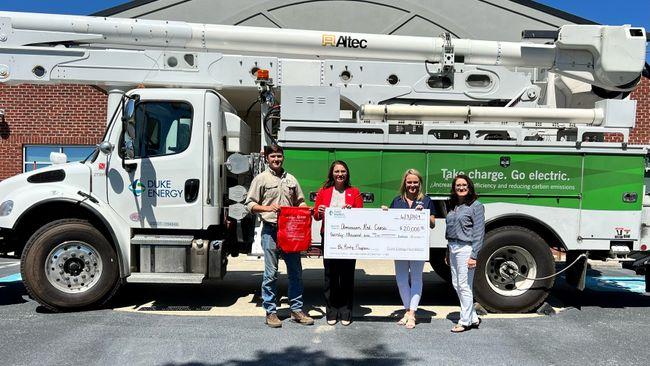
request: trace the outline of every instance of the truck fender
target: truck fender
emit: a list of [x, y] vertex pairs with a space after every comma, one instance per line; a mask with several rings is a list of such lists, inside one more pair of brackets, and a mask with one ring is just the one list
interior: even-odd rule
[[[54, 203], [64, 203], [77, 205], [102, 223], [104, 227], [111, 237], [109, 239], [117, 253], [121, 278], [130, 275], [129, 254], [130, 233], [129, 226], [124, 220], [120, 219], [114, 211], [107, 205], [99, 201], [96, 203], [79, 195], [72, 196], [68, 194], [63, 194], [57, 197], [38, 200], [31, 202], [29, 206], [22, 206], [27, 208], [23, 210], [13, 224], [13, 229], [16, 230], [25, 217], [42, 207]], [[31, 197], [35, 196], [34, 192], [31, 192]], [[48, 192], [51, 197], [51, 188]]]
[[486, 220], [485, 226], [487, 231], [503, 226], [523, 226], [535, 232], [546, 241], [547, 244], [553, 244], [553, 242], [565, 249], [567, 248], [566, 245], [557, 231], [538, 218], [527, 214], [519, 213], [515, 213], [511, 214], [504, 214], [492, 217]]

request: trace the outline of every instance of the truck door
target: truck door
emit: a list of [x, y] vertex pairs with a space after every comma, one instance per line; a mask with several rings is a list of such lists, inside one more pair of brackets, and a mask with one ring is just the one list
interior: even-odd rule
[[[135, 116], [133, 125], [136, 136], [132, 139], [125, 135], [120, 126], [114, 129], [117, 148], [113, 152], [107, 166], [107, 179], [108, 201], [115, 211], [127, 220], [132, 228], [143, 228], [198, 229], [202, 228], [202, 189], [201, 184], [203, 160], [203, 91], [179, 90], [167, 90], [154, 89], [137, 91], [140, 95], [140, 100], [135, 106]], [[123, 158], [125, 141], [134, 145], [134, 158], [123, 163]]]

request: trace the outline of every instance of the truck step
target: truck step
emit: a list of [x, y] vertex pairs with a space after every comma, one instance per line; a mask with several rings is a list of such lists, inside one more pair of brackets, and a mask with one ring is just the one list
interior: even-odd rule
[[200, 273], [132, 273], [127, 279], [127, 283], [153, 283], [186, 284], [201, 284], [205, 278], [205, 275]]
[[193, 236], [171, 235], [135, 235], [131, 240], [131, 245], [163, 245], [186, 246], [191, 246], [193, 238]]

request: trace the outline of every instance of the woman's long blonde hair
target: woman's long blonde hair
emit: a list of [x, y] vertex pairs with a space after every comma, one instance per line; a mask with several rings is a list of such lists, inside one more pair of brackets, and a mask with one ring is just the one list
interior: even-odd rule
[[405, 171], [403, 176], [399, 190], [400, 196], [403, 200], [406, 200], [406, 179], [408, 175], [414, 175], [418, 178], [419, 182], [419, 189], [417, 197], [417, 200], [421, 200], [424, 198], [423, 187], [423, 180], [422, 176], [418, 170], [414, 169], [409, 169]]

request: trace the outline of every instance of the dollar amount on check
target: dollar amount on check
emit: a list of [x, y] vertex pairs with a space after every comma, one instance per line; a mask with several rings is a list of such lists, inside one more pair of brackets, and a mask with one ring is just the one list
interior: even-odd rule
[[330, 259], [383, 259], [406, 260], [429, 260], [429, 210], [420, 211], [405, 209], [390, 209], [386, 211], [379, 209], [350, 209], [328, 208], [325, 213], [324, 232], [325, 238], [324, 257]]

